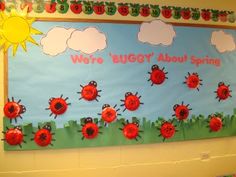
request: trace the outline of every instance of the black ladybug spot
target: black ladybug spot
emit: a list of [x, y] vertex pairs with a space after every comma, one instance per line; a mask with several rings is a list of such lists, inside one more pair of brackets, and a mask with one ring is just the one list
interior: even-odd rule
[[185, 116], [186, 115], [186, 111], [185, 110], [181, 110], [180, 112], [180, 116]]
[[229, 92], [226, 88], [224, 91], [223, 89], [223, 95], [227, 96]]
[[39, 139], [42, 140], [46, 140], [47, 136], [45, 133], [41, 133], [43, 134], [40, 134]]
[[56, 103], [55, 105], [55, 109], [59, 110], [60, 109], [64, 106], [60, 103]]
[[15, 109], [14, 110], [14, 106], [10, 106], [12, 107], [8, 108], [8, 111], [11, 113], [13, 113]]
[[92, 128], [87, 128], [86, 131], [86, 133], [90, 136], [94, 134], [94, 129]]

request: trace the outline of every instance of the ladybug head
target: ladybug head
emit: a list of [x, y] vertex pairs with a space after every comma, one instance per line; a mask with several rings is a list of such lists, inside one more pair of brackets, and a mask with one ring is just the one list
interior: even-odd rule
[[126, 92], [125, 94], [125, 98], [129, 97], [127, 96], [133, 95], [131, 92]]
[[22, 131], [22, 127], [20, 126], [15, 126], [14, 129], [16, 129], [20, 131]]
[[24, 105], [20, 105], [20, 113], [22, 114], [26, 112], [26, 107]]
[[93, 121], [94, 120], [90, 117], [89, 117], [85, 119], [85, 123], [92, 123]]
[[43, 126], [43, 129], [45, 129], [49, 131], [51, 131], [51, 129], [52, 129], [50, 124], [47, 124]]
[[107, 108], [111, 106], [109, 104], [105, 104], [102, 106], [102, 110], [105, 110], [103, 109]]
[[225, 85], [224, 82], [219, 82], [218, 85], [219, 87]]
[[91, 81], [90, 80], [89, 85], [93, 85], [93, 86], [97, 87], [97, 82], [95, 81]]
[[178, 107], [180, 106], [177, 104], [176, 103], [173, 107], [174, 112], [177, 108]]
[[139, 127], [139, 123], [137, 122], [133, 122], [133, 124], [137, 126], [138, 127]]
[[194, 72], [193, 75], [198, 76], [198, 73]]
[[159, 69], [159, 66], [155, 64], [156, 65], [153, 65], [151, 69], [153, 70], [151, 71]]

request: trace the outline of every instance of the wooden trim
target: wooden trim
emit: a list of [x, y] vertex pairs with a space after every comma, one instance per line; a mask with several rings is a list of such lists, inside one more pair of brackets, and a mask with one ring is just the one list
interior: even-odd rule
[[[125, 20], [121, 20], [97, 19], [88, 19], [70, 18], [57, 18], [43, 17], [41, 18], [36, 18], [37, 21], [42, 21], [51, 22], [55, 21], [56, 22], [84, 22], [101, 23], [109, 23], [126, 24], [140, 24], [144, 22], [145, 21], [139, 21]], [[189, 23], [171, 22], [166, 22], [175, 26], [179, 26], [194, 27], [212, 28], [230, 29], [236, 29], [236, 26], [222, 25], [205, 24]]]
[[3, 60], [4, 58], [3, 64], [4, 62], [4, 68], [3, 70], [4, 76], [3, 80], [4, 78], [4, 106], [7, 102], [8, 98], [8, 72], [9, 74], [8, 69], [8, 52], [6, 52], [5, 51], [4, 56]]

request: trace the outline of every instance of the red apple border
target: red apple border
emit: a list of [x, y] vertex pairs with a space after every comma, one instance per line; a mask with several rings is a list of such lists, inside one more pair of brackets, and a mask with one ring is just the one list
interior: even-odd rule
[[[42, 13], [43, 12], [49, 13], [53, 13], [57, 12], [62, 14], [66, 14], [69, 10], [73, 13], [78, 15], [82, 13], [88, 15], [94, 14], [97, 15], [106, 15], [111, 16], [117, 14], [123, 16], [144, 17], [148, 17], [150, 16], [154, 18], [161, 16], [167, 19], [174, 18], [172, 19], [179, 20], [181, 19], [186, 20], [199, 20], [219, 22], [229, 22], [233, 23], [236, 22], [236, 14], [232, 11], [221, 10], [211, 9], [205, 9], [185, 7], [167, 6], [162, 6], [150, 4], [125, 3], [107, 2], [108, 1], [100, 2], [93, 1], [71, 0], [53, 0], [49, 1], [39, 0], [32, 2], [32, 0], [21, 0], [20, 8], [23, 8], [27, 6], [29, 7], [28, 12]], [[9, 11], [9, 6], [13, 4], [5, 1], [7, 0], [0, 0], [0, 11]]]

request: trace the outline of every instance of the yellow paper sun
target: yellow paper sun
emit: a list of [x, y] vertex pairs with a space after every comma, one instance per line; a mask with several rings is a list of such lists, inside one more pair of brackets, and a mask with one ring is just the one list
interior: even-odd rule
[[32, 23], [36, 20], [33, 18], [28, 18], [27, 13], [27, 8], [26, 8], [21, 12], [23, 13], [19, 14], [14, 10], [12, 10], [10, 14], [7, 15], [6, 13], [2, 12], [0, 14], [0, 49], [3, 48], [5, 53], [12, 45], [13, 57], [16, 53], [19, 45], [21, 45], [25, 52], [26, 50], [27, 52], [26, 43], [27, 41], [32, 43], [36, 45], [38, 45], [36, 41], [33, 39], [31, 35], [43, 34], [40, 31], [32, 27]]

